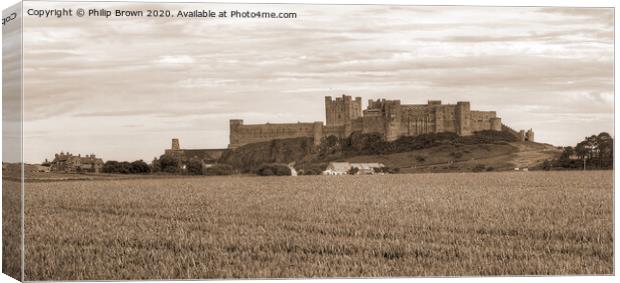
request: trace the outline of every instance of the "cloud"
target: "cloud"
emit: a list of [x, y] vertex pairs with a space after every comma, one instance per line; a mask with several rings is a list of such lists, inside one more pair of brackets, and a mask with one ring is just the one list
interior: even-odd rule
[[[87, 148], [113, 159], [151, 158], [174, 136], [181, 137], [187, 144], [226, 147], [228, 119], [240, 118], [252, 123], [324, 120], [323, 96], [347, 94], [369, 98], [401, 99], [405, 103], [423, 103], [430, 99], [440, 99], [447, 103], [469, 99], [473, 109], [494, 110], [511, 126], [533, 128], [542, 141], [568, 145], [590, 131], [613, 124], [613, 51], [613, 9], [564, 8], [335, 5], [247, 5], [160, 3], [158, 8], [192, 10], [207, 7], [218, 10], [243, 9], [267, 11], [293, 11], [299, 14], [298, 19], [276, 20], [244, 19], [197, 19], [163, 22], [158, 19], [133, 18], [95, 19], [72, 18], [50, 19], [28, 18], [25, 29], [26, 123], [26, 133], [33, 133], [28, 158], [37, 161], [62, 148], [74, 152]], [[569, 136], [561, 130], [572, 114], [583, 118]], [[113, 3], [120, 9], [137, 9], [147, 7], [142, 3]], [[41, 8], [54, 8], [61, 4], [49, 2], [30, 3]], [[79, 3], [84, 8], [103, 8], [100, 3]], [[131, 143], [123, 146], [114, 145], [111, 137]], [[135, 146], [143, 143], [156, 144], [145, 147]]]
[[190, 64], [195, 62], [195, 61], [191, 56], [185, 55], [168, 55], [166, 56], [161, 56], [154, 62], [161, 64]]

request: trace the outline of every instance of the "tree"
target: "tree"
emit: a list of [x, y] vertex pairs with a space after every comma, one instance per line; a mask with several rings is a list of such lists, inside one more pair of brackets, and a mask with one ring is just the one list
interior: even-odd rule
[[486, 166], [482, 164], [479, 164], [475, 166], [474, 167], [472, 170], [474, 172], [481, 172], [485, 170], [486, 168]]
[[598, 152], [599, 156], [598, 157], [599, 164], [598, 164], [600, 168], [607, 168], [605, 169], [613, 168], [613, 139], [607, 132], [602, 132], [597, 136]]
[[189, 175], [201, 175], [203, 174], [202, 167], [203, 169], [203, 165], [201, 161], [199, 160], [193, 159], [189, 161], [187, 165], [187, 171]]
[[262, 176], [272, 176], [274, 175], [273, 171], [269, 168], [264, 168], [264, 169], [259, 171], [259, 175]]
[[273, 163], [271, 164], [263, 164], [256, 172], [257, 175], [264, 176], [270, 176], [274, 175], [279, 176], [289, 176], [291, 175], [291, 171], [289, 167], [285, 164]]
[[587, 146], [588, 146], [586, 141], [582, 141], [575, 146], [574, 151], [578, 158], [583, 161], [586, 157], [588, 155], [588, 151]]
[[173, 173], [175, 173], [179, 172], [179, 164], [177, 160], [171, 156], [167, 155], [162, 155], [159, 160], [160, 165], [161, 169], [162, 172]]
[[[555, 162], [558, 167], [569, 168], [573, 168], [575, 167], [575, 163], [571, 158], [571, 157], [575, 152], [575, 150], [570, 146], [566, 146], [568, 147], [564, 147], [563, 151], [559, 158]], [[549, 162], [548, 166], [549, 170], [553, 167], [551, 162]], [[542, 168], [546, 171], [548, 169]], [[544, 163], [543, 166], [544, 168]]]
[[105, 173], [118, 173], [118, 171], [120, 167], [119, 162], [111, 160], [109, 160], [104, 163], [102, 171]]
[[160, 172], [161, 172], [161, 166], [159, 160], [155, 157], [152, 162], [151, 165], [151, 172], [155, 173]]
[[[558, 165], [567, 168], [590, 168], [609, 169], [613, 168], [613, 139], [607, 132], [602, 132], [597, 135], [593, 135], [586, 137], [573, 148], [569, 147], [565, 147], [564, 151], [557, 161]], [[574, 153], [578, 158], [578, 162], [569, 157]]]
[[132, 162], [129, 167], [129, 169], [130, 173], [137, 174], [143, 174], [148, 173], [150, 172], [150, 168], [147, 163], [142, 160], [139, 160]]
[[111, 160], [104, 163], [103, 168], [103, 173], [130, 174], [142, 174], [150, 172], [150, 167], [144, 161], [140, 160], [135, 161], [130, 163], [131, 162], [124, 161], [120, 162]]

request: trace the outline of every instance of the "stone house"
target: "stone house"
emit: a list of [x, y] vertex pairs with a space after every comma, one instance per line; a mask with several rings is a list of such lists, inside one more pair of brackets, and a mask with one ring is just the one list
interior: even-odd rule
[[56, 154], [54, 159], [50, 163], [50, 172], [73, 173], [101, 173], [103, 168], [104, 163], [102, 159], [97, 157], [93, 154], [82, 156], [80, 154], [74, 155], [68, 152], [67, 153], [61, 152], [60, 154]]

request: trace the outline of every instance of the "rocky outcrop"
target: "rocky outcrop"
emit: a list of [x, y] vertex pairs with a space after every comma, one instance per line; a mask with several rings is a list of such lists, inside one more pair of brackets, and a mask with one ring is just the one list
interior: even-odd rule
[[317, 147], [313, 143], [313, 138], [304, 138], [279, 139], [266, 142], [262, 142], [245, 145], [234, 149], [230, 149], [226, 150], [218, 162], [231, 165], [239, 170], [243, 172], [251, 172], [255, 170], [265, 163], [281, 163], [288, 164], [294, 162], [301, 162], [314, 159], [318, 151]]

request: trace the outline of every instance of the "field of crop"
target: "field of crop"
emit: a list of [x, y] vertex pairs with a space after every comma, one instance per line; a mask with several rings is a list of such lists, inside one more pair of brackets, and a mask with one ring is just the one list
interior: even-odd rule
[[594, 172], [513, 172], [386, 175], [382, 176], [216, 177], [27, 183], [25, 200], [26, 212], [26, 280], [192, 278], [352, 277], [571, 274], [613, 274], [613, 178], [612, 171]]

